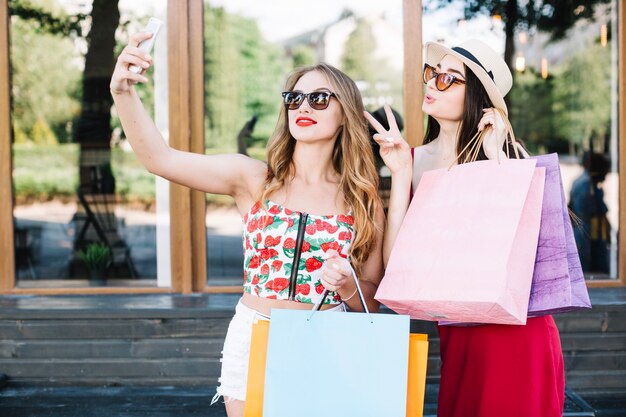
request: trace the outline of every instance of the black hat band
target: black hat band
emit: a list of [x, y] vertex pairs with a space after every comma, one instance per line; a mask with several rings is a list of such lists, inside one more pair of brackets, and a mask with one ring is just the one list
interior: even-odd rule
[[488, 74], [491, 79], [495, 82], [494, 77], [492, 71], [488, 71], [475, 56], [465, 49], [460, 47], [453, 47], [452, 50], [458, 53], [467, 58], [481, 67]]

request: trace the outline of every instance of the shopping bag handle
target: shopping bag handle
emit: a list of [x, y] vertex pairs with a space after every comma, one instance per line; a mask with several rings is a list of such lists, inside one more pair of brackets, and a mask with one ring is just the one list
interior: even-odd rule
[[[374, 323], [373, 322], [371, 315], [368, 309], [360, 286], [359, 281], [353, 268], [351, 265], [349, 265], [351, 273], [355, 283], [357, 292], [359, 297], [358, 297], [364, 312], [369, 316], [370, 322]], [[313, 307], [312, 311], [308, 319], [309, 320], [311, 319], [315, 312], [319, 311], [330, 291], [327, 289], [325, 289], [321, 297], [318, 301]]]
[[[458, 162], [461, 155], [469, 148], [469, 152], [464, 159], [462, 163], [473, 162], [477, 160], [484, 138], [487, 128], [482, 129], [484, 130], [477, 132], [459, 154], [452, 162], [448, 169], [449, 170]], [[517, 159], [520, 159], [518, 148], [518, 143], [516, 140], [512, 127], [508, 118], [504, 111], [498, 108], [494, 108], [500, 115], [505, 125], [505, 143], [507, 143], [510, 136], [510, 141], [512, 145]], [[498, 163], [500, 163], [500, 153], [498, 148], [496, 155]], [[507, 158], [510, 158], [509, 145], [506, 149]]]

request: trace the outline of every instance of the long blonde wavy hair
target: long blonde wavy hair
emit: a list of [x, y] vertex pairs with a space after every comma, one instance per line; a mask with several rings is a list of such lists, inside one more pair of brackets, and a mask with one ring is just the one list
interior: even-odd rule
[[[298, 68], [291, 73], [285, 85], [285, 91], [291, 91], [299, 79], [308, 72], [317, 71], [323, 74], [329, 82], [343, 112], [344, 123], [338, 134], [332, 154], [332, 166], [340, 176], [340, 188], [343, 193], [345, 205], [351, 208], [354, 221], [354, 238], [350, 251], [351, 262], [358, 274], [375, 244], [377, 229], [375, 219], [377, 211], [382, 209], [382, 204], [378, 195], [378, 178], [368, 132], [367, 122], [363, 115], [364, 109], [360, 93], [354, 81], [341, 71], [325, 63], [320, 63], [312, 66]], [[290, 133], [286, 106], [282, 106], [275, 130], [267, 145], [268, 170], [260, 200], [264, 204], [273, 193], [285, 186], [295, 174], [295, 167], [293, 157], [296, 141]]]

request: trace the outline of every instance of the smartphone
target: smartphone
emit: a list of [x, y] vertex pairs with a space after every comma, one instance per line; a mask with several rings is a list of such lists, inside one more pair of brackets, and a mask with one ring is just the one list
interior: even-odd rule
[[[141, 42], [138, 47], [141, 51], [147, 54], [150, 53], [154, 45], [156, 38], [163, 23], [162, 21], [154, 17], [151, 17], [148, 22], [143, 32], [148, 32], [153, 34], [152, 37]], [[140, 73], [142, 69], [141, 67], [134, 65], [130, 65], [129, 70], [134, 73]]]

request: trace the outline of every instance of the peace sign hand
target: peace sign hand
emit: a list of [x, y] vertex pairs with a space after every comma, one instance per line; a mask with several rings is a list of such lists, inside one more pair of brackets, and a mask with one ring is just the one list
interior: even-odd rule
[[385, 164], [390, 170], [392, 175], [402, 171], [412, 169], [412, 161], [409, 144], [402, 138], [395, 118], [389, 106], [385, 105], [384, 107], [390, 129], [386, 130], [371, 114], [366, 111], [364, 113], [365, 117], [378, 133], [374, 134], [373, 138], [380, 146], [380, 154]]

